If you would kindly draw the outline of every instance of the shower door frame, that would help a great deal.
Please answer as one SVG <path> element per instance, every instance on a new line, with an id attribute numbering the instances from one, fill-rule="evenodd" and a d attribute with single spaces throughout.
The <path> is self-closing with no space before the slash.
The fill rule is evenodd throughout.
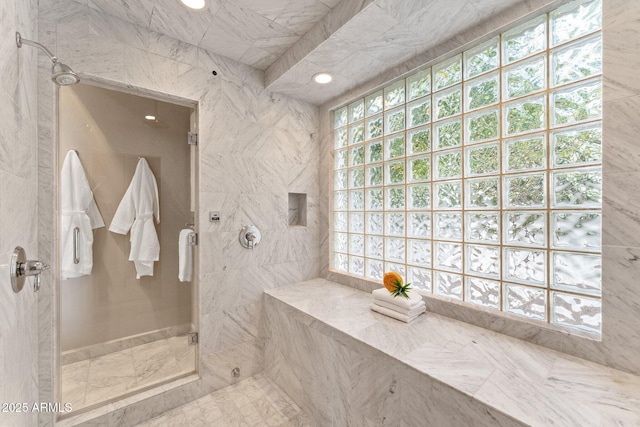
<path id="1" fill-rule="evenodd" d="M 61 334 L 61 294 L 60 290 L 61 282 L 59 267 L 60 263 L 59 243 L 60 237 L 59 219 L 60 215 L 60 179 L 58 167 L 60 161 L 59 122 L 59 87 L 54 85 L 53 92 L 52 154 L 51 165 L 54 177 L 52 190 L 54 203 L 52 229 L 55 238 L 51 247 L 51 269 L 49 273 L 49 283 L 53 283 L 53 328 L 54 336 L 52 341 L 53 379 L 52 397 L 48 401 L 65 403 L 62 399 L 60 338 Z M 178 105 L 192 109 L 190 117 L 190 131 L 197 134 L 199 130 L 199 101 L 135 86 L 78 72 L 82 83 L 110 90 Z M 70 413 L 61 412 L 54 416 L 53 423 L 74 416 L 107 406 L 121 399 L 128 399 L 136 395 L 171 383 L 186 377 L 194 376 L 193 381 L 200 379 L 200 357 L 201 346 L 196 345 L 194 365 L 195 373 L 183 375 L 95 404 Z M 194 206 L 194 229 L 197 234 L 200 229 L 199 218 L 199 173 L 200 161 L 198 144 L 191 145 L 193 160 L 190 172 L 190 180 Z M 191 305 L 192 309 L 192 323 L 195 331 L 199 331 L 199 248 L 196 244 L 193 249 L 193 272 Z M 39 366 L 43 365 L 43 359 L 41 355 Z M 187 135 L 185 135 L 185 144 L 187 144 Z M 43 317 L 41 311 L 38 316 Z"/>

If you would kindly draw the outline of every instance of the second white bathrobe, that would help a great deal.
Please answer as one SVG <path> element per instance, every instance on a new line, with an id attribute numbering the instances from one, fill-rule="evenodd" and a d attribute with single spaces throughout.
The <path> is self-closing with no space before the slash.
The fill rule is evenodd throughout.
<path id="1" fill-rule="evenodd" d="M 65 157 L 61 171 L 60 181 L 61 191 L 61 216 L 60 243 L 61 275 L 63 279 L 74 278 L 91 274 L 93 263 L 93 229 L 104 227 L 104 223 L 97 206 L 82 164 L 75 150 L 70 150 Z"/>
<path id="2" fill-rule="evenodd" d="M 116 212 L 109 228 L 112 232 L 125 235 L 130 231 L 130 237 L 131 247 L 129 260 L 134 262 L 138 280 L 142 276 L 153 276 L 154 262 L 159 260 L 160 246 L 153 219 L 155 215 L 156 223 L 160 222 L 158 189 L 156 180 L 145 158 L 140 158 L 137 165 L 133 178 Z"/>

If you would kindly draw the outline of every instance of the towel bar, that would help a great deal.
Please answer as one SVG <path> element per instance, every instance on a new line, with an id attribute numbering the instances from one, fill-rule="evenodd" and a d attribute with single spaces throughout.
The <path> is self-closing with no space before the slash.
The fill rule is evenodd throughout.
<path id="1" fill-rule="evenodd" d="M 80 262 L 79 247 L 79 235 L 80 231 L 79 227 L 75 227 L 74 229 L 73 240 L 73 260 L 74 264 L 79 264 Z"/>

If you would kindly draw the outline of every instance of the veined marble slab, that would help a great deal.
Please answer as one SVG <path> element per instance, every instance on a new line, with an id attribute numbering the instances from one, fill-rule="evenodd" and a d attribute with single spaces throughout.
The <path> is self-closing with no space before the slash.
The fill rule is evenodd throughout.
<path id="1" fill-rule="evenodd" d="M 265 291 L 265 303 L 286 314 L 288 319 L 295 319 L 348 347 L 357 347 L 361 353 L 369 357 L 389 356 L 405 368 L 409 367 L 423 375 L 411 378 L 416 384 L 429 383 L 442 393 L 471 398 L 474 405 L 479 404 L 527 425 L 578 425 L 582 426 L 625 425 L 638 425 L 640 421 L 640 377 L 580 359 L 540 346 L 432 313 L 426 312 L 409 325 L 368 310 L 373 297 L 368 293 L 333 283 L 324 279 L 315 279 L 297 284 Z M 271 333 L 278 340 L 278 326 L 270 323 Z M 338 387 L 342 379 L 336 376 L 334 387 Z M 374 385 L 376 378 L 362 379 Z M 286 373 L 281 372 L 279 378 L 286 379 Z M 296 336 L 288 338 L 292 342 L 296 341 Z M 267 366 L 272 362 L 267 354 Z M 322 372 L 313 374 L 322 377 Z"/>

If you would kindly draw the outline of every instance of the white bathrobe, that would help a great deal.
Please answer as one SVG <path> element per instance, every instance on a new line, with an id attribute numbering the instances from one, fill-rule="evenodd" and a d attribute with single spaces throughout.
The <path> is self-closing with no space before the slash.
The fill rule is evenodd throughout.
<path id="1" fill-rule="evenodd" d="M 130 237 L 131 247 L 129 260 L 134 262 L 138 280 L 142 276 L 153 276 L 154 262 L 159 260 L 160 246 L 153 220 L 154 214 L 158 224 L 160 222 L 158 190 L 156 180 L 145 158 L 140 158 L 132 180 L 116 212 L 109 228 L 112 232 L 125 235 L 130 231 Z"/>
<path id="2" fill-rule="evenodd" d="M 91 189 L 81 162 L 75 150 L 70 150 L 64 160 L 61 172 L 61 232 L 60 236 L 61 274 L 63 279 L 80 277 L 91 274 L 93 262 L 92 246 L 93 242 L 93 229 L 104 227 L 104 222 L 95 202 Z M 74 237 L 76 227 L 78 231 L 78 247 L 74 249 Z M 76 251 L 78 256 L 75 260 Z"/>

